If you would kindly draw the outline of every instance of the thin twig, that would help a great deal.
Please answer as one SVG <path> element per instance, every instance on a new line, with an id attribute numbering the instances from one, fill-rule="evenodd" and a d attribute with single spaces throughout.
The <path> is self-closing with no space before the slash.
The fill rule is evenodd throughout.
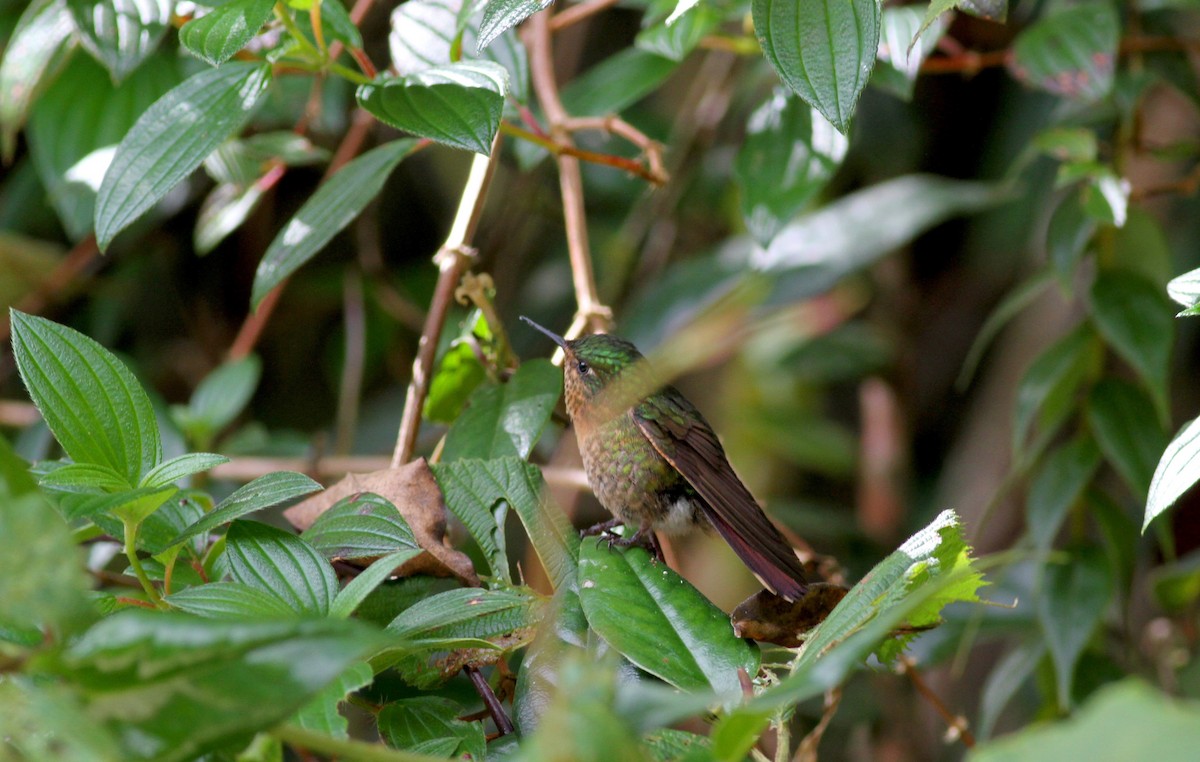
<path id="1" fill-rule="evenodd" d="M 467 674 L 476 690 L 479 694 L 494 722 L 500 735 L 509 735 L 515 733 L 515 728 L 485 677 L 478 668 L 467 664 L 463 669 Z"/>
<path id="2" fill-rule="evenodd" d="M 621 0 L 588 0 L 570 7 L 555 15 L 549 20 L 549 28 L 551 32 L 558 32 L 582 21 L 600 12 L 617 4 Z"/>
<path id="3" fill-rule="evenodd" d="M 433 258 L 439 269 L 439 275 L 432 301 L 419 342 L 417 356 L 414 361 L 391 467 L 398 467 L 411 459 L 420 425 L 422 408 L 426 394 L 440 336 L 460 279 L 475 257 L 475 251 L 470 248 L 500 153 L 501 134 L 497 131 L 488 156 L 475 155 L 454 222 L 445 242 Z"/>
<path id="4" fill-rule="evenodd" d="M 824 707 L 821 719 L 818 723 L 801 741 L 793 758 L 793 762 L 817 762 L 818 757 L 817 750 L 823 735 L 837 711 L 842 697 L 841 687 L 832 689 L 826 693 Z"/>
<path id="5" fill-rule="evenodd" d="M 931 705 L 947 724 L 949 740 L 961 740 L 964 746 L 968 748 L 973 748 L 976 742 L 965 717 L 952 713 L 933 690 L 929 687 L 922 677 L 914 660 L 906 655 L 901 655 L 898 666 L 901 672 L 907 675 L 915 688 Z"/>
<path id="6" fill-rule="evenodd" d="M 564 128 L 572 132 L 585 131 L 599 131 L 619 136 L 642 151 L 651 169 L 652 174 L 662 178 L 661 185 L 669 178 L 664 166 L 661 144 L 651 139 L 635 127 L 616 115 L 609 115 L 604 117 L 570 117 L 564 124 Z"/>
<path id="7" fill-rule="evenodd" d="M 652 156 L 648 154 L 649 168 L 636 160 L 620 156 L 589 151 L 569 144 L 562 144 L 550 138 L 522 128 L 508 122 L 501 122 L 501 130 L 508 135 L 520 138 L 539 146 L 546 150 L 554 156 L 571 156 L 587 162 L 616 168 L 637 176 L 657 186 L 665 184 L 669 178 L 662 166 L 661 153 Z"/>

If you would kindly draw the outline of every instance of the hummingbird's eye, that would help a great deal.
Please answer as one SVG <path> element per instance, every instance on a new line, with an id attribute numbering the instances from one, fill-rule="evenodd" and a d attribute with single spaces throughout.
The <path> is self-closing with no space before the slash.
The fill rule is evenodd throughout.
<path id="1" fill-rule="evenodd" d="M 586 361 L 580 360 L 577 362 L 577 366 L 578 372 L 582 375 L 588 374 L 590 367 Z"/>

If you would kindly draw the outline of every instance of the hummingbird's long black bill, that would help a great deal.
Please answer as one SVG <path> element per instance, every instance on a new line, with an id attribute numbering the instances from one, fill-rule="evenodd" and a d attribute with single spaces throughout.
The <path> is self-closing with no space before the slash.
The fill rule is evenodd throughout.
<path id="1" fill-rule="evenodd" d="M 519 316 L 521 320 L 547 336 L 552 340 L 560 347 L 566 351 L 568 348 L 567 341 L 561 336 L 551 331 L 525 316 Z"/>

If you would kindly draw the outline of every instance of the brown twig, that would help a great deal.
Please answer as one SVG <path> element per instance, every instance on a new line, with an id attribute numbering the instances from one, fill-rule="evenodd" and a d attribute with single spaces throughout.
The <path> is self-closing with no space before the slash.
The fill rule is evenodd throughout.
<path id="1" fill-rule="evenodd" d="M 650 160 L 649 168 L 636 160 L 611 154 L 607 154 L 581 149 L 573 145 L 564 144 L 504 121 L 501 125 L 501 130 L 506 134 L 526 140 L 540 146 L 554 156 L 569 156 L 595 164 L 613 167 L 637 176 L 657 186 L 665 184 L 668 178 L 665 171 L 662 167 L 661 154 Z"/>
<path id="2" fill-rule="evenodd" d="M 48 303 L 60 293 L 95 261 L 100 260 L 99 254 L 94 235 L 88 235 L 67 252 L 39 287 L 19 300 L 13 307 L 23 312 L 37 314 L 45 310 Z M 9 314 L 6 310 L 0 317 L 0 343 L 7 343 L 11 328 Z"/>
<path id="3" fill-rule="evenodd" d="M 669 178 L 664 165 L 661 145 L 615 114 L 602 117 L 570 117 L 564 124 L 564 128 L 572 132 L 585 131 L 599 131 L 620 137 L 639 149 L 646 158 L 652 175 L 662 179 L 657 184 L 664 184 Z"/>
<path id="4" fill-rule="evenodd" d="M 947 708 L 940 698 L 927 684 L 922 677 L 914 660 L 906 655 L 902 655 L 899 660 L 898 670 L 907 675 L 915 688 L 931 705 L 947 724 L 948 736 L 950 740 L 960 739 L 965 747 L 972 749 L 975 745 L 975 738 L 970 730 L 966 718 L 960 715 L 956 715 Z"/>
<path id="5" fill-rule="evenodd" d="M 549 31 L 558 32 L 582 21 L 600 12 L 617 4 L 621 0 L 589 0 L 572 6 L 552 16 L 549 20 Z"/>
<path id="6" fill-rule="evenodd" d="M 483 701 L 501 736 L 515 733 L 515 728 L 507 715 L 488 682 L 478 668 L 468 664 L 463 668 Z"/>
<path id="7" fill-rule="evenodd" d="M 612 321 L 612 311 L 600 301 L 597 291 L 588 240 L 581 171 L 578 157 L 561 153 L 554 157 L 558 165 L 566 234 L 577 304 L 577 314 L 565 335 L 573 338 L 589 328 L 595 331 L 608 331 Z M 574 146 L 567 124 L 570 119 L 560 98 L 554 70 L 551 31 L 551 13 L 548 9 L 533 15 L 524 27 L 524 41 L 529 53 L 531 73 L 534 89 L 548 121 L 551 138 L 560 145 Z"/>
<path id="8" fill-rule="evenodd" d="M 439 269 L 439 275 L 432 301 L 419 342 L 417 356 L 414 361 L 391 467 L 397 467 L 411 460 L 421 420 L 421 411 L 426 394 L 440 336 L 460 279 L 475 257 L 475 251 L 470 248 L 498 159 L 501 136 L 497 131 L 489 156 L 475 155 L 454 222 L 445 242 L 433 258 Z"/>
<path id="9" fill-rule="evenodd" d="M 826 692 L 823 712 L 819 722 L 801 741 L 793 758 L 793 762 L 816 762 L 818 758 L 817 750 L 823 735 L 836 713 L 842 697 L 842 689 L 838 687 Z"/>

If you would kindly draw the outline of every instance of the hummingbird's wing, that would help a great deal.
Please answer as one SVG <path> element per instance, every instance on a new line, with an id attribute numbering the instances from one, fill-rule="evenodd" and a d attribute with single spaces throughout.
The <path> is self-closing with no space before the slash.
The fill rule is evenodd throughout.
<path id="1" fill-rule="evenodd" d="M 770 522 L 732 468 L 716 435 L 695 407 L 671 386 L 633 407 L 632 413 L 635 423 L 662 457 L 675 467 L 701 497 L 700 503 L 705 515 L 742 560 L 769 589 L 793 601 L 802 598 L 807 588 L 803 569 L 793 550 L 776 527 Z"/>

